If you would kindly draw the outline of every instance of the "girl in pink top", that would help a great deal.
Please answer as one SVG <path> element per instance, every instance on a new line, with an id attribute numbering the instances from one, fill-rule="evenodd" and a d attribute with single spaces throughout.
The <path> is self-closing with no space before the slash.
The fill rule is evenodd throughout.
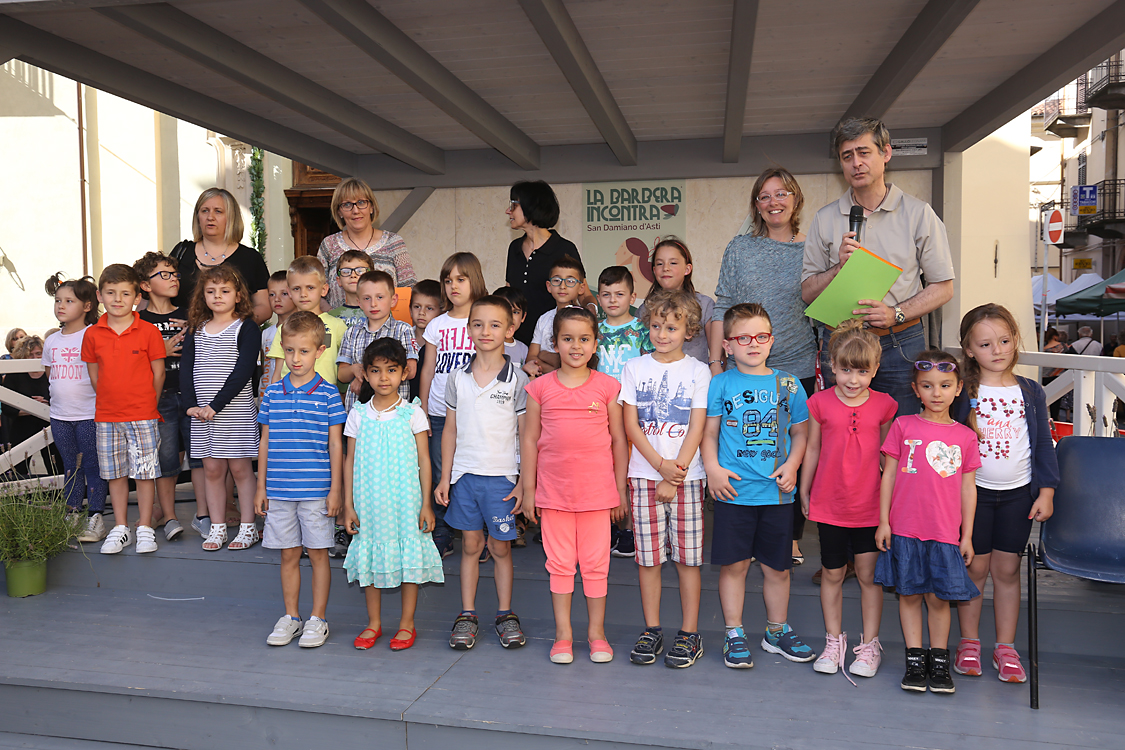
<path id="1" fill-rule="evenodd" d="M 890 395 L 868 388 L 879 367 L 882 350 L 878 338 L 855 319 L 847 321 L 834 331 L 828 345 L 836 386 L 809 397 L 809 435 L 801 473 L 800 498 L 805 516 L 818 524 L 823 571 L 820 597 L 826 632 L 826 647 L 814 664 L 814 671 L 832 675 L 844 666 L 848 638 L 842 627 L 843 587 L 850 550 L 854 557 L 856 575 L 860 585 L 863 630 L 849 671 L 857 676 L 874 677 L 881 663 L 879 636 L 884 592 L 873 580 L 878 549 L 874 541 L 879 518 L 880 448 L 896 415 L 897 403 Z"/>
<path id="2" fill-rule="evenodd" d="M 618 521 L 626 515 L 628 450 L 621 405 L 617 401 L 620 385 L 615 378 L 588 368 L 597 346 L 597 320 L 589 311 L 576 307 L 563 309 L 554 317 L 554 342 L 561 359 L 561 368 L 532 381 L 527 387 L 526 428 L 522 437 L 521 466 L 524 488 L 523 512 L 530 521 L 539 515 L 556 623 L 556 637 L 550 656 L 552 663 L 573 662 L 573 633 L 570 619 L 575 572 L 581 570 L 589 617 L 588 638 L 592 662 L 609 662 L 614 657 L 604 629 L 610 549 L 610 521 Z"/>
<path id="3" fill-rule="evenodd" d="M 952 420 L 949 409 L 963 386 L 955 358 L 939 349 L 922 352 L 915 361 L 912 387 L 923 406 L 921 414 L 901 417 L 894 422 L 881 450 L 886 457 L 880 495 L 880 519 L 875 540 L 881 552 L 876 565 L 874 582 L 896 588 L 906 651 L 907 670 L 900 686 L 907 691 L 953 693 L 948 646 L 950 623 L 950 601 L 966 601 L 980 595 L 967 570 L 974 557 L 972 538 L 976 504 L 975 472 L 981 465 L 975 421 L 970 414 L 969 427 Z M 931 649 L 923 649 L 923 600 L 927 609 Z"/>

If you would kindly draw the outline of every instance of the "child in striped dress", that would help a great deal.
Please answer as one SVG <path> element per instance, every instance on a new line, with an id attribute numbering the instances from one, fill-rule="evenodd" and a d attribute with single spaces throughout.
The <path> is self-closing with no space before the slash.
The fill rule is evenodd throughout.
<path id="1" fill-rule="evenodd" d="M 204 460 L 206 504 L 213 519 L 224 518 L 227 494 L 226 477 L 228 469 L 238 488 L 240 523 L 239 533 L 227 548 L 235 550 L 246 549 L 261 540 L 254 521 L 254 501 L 257 485 L 252 463 L 259 450 L 259 429 L 257 425 L 257 408 L 251 384 L 261 342 L 261 331 L 253 322 L 249 291 L 237 270 L 225 265 L 206 268 L 201 272 L 189 310 L 188 321 L 189 332 L 182 343 L 181 392 L 186 414 L 191 417 L 190 456 Z M 219 550 L 227 540 L 226 524 L 214 522 L 202 548 L 209 551 Z"/>

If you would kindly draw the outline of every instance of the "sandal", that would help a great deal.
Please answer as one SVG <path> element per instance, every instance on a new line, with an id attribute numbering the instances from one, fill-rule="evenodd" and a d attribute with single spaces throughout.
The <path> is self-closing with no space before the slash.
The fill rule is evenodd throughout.
<path id="1" fill-rule="evenodd" d="M 390 641 L 389 646 L 391 651 L 401 651 L 409 648 L 414 644 L 417 633 L 416 629 L 406 630 L 408 629 L 400 629 L 395 638 Z M 398 638 L 397 635 L 403 632 L 409 633 L 409 639 L 404 639 Z"/>
<path id="2" fill-rule="evenodd" d="M 366 650 L 372 648 L 377 640 L 382 634 L 382 629 L 375 630 L 370 628 L 365 628 L 355 639 L 353 643 L 354 647 L 359 650 Z M 364 633 L 374 633 L 373 637 L 363 637 Z"/>
<path id="3" fill-rule="evenodd" d="M 238 534 L 230 543 L 227 548 L 230 550 L 242 550 L 250 548 L 255 544 L 262 540 L 255 523 L 241 523 Z"/>
<path id="4" fill-rule="evenodd" d="M 206 551 L 217 551 L 227 542 L 227 530 L 225 525 L 221 524 L 212 524 L 210 532 L 205 540 L 202 544 L 202 549 Z"/>

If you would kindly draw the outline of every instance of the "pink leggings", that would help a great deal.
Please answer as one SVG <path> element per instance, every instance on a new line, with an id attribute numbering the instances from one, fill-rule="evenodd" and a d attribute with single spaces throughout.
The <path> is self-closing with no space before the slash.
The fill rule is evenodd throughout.
<path id="1" fill-rule="evenodd" d="M 601 598 L 607 596 L 607 582 L 610 560 L 610 510 L 572 512 L 549 509 L 541 509 L 543 543 L 546 556 L 546 568 L 550 575 L 550 588 L 552 593 L 571 594 L 575 590 L 574 577 L 580 565 L 584 593 L 587 598 Z"/>

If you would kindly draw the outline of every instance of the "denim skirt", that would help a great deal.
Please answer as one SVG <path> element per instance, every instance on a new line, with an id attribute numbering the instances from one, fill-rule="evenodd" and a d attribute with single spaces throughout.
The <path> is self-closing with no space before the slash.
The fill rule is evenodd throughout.
<path id="1" fill-rule="evenodd" d="M 876 565 L 874 581 L 880 585 L 893 587 L 899 595 L 913 595 L 931 593 L 945 601 L 966 601 L 976 597 L 981 593 L 972 581 L 958 547 L 952 544 L 931 540 L 924 541 L 909 537 L 893 535 L 889 551 L 880 552 Z"/>

